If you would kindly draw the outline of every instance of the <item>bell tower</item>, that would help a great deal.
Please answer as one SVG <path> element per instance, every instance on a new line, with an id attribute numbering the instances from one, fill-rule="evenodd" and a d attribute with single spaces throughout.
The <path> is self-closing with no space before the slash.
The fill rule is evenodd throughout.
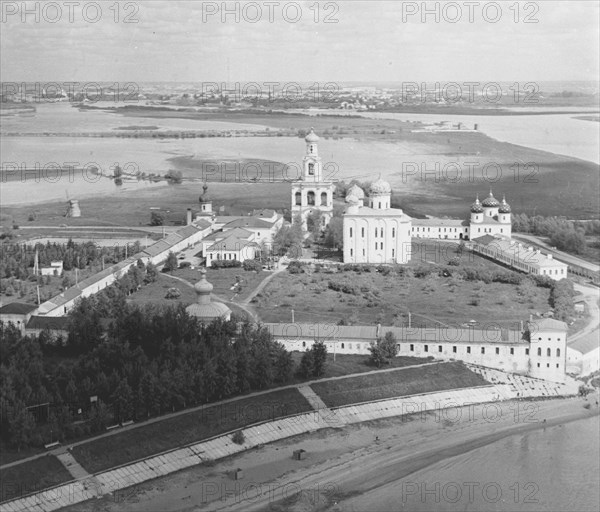
<path id="1" fill-rule="evenodd" d="M 305 138 L 306 146 L 306 153 L 303 159 L 303 163 L 302 176 L 304 181 L 313 182 L 318 182 L 322 181 L 322 163 L 321 159 L 318 155 L 318 144 L 319 138 L 315 133 L 313 127 Z"/>
<path id="2" fill-rule="evenodd" d="M 333 195 L 335 188 L 335 183 L 323 179 L 323 165 L 318 153 L 318 144 L 319 138 L 312 127 L 305 138 L 306 150 L 302 162 L 301 174 L 297 180 L 292 182 L 291 193 L 291 202 L 292 222 L 299 213 L 302 220 L 303 230 L 307 229 L 307 218 L 312 212 L 319 211 L 321 219 L 321 229 L 325 229 L 333 214 Z"/>

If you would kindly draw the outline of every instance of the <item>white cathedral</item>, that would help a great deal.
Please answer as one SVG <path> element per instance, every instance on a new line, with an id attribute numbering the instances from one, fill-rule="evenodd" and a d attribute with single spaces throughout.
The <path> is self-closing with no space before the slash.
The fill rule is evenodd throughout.
<path id="1" fill-rule="evenodd" d="M 501 203 L 494 197 L 491 189 L 488 197 L 481 202 L 478 197 L 471 206 L 469 220 L 429 218 L 425 219 L 412 219 L 400 209 L 391 207 L 392 190 L 389 183 L 380 178 L 370 185 L 367 198 L 364 191 L 355 183 L 347 190 L 345 201 L 348 205 L 343 216 L 343 263 L 361 263 L 374 264 L 407 263 L 411 257 L 411 237 L 432 239 L 467 240 L 487 235 L 493 235 L 510 238 L 512 229 L 511 208 L 504 198 Z M 322 229 L 326 227 L 333 215 L 333 196 L 336 186 L 334 182 L 324 180 L 322 163 L 318 153 L 318 137 L 312 128 L 306 138 L 306 153 L 303 160 L 302 173 L 300 179 L 292 183 L 292 217 L 300 216 L 305 231 L 307 216 L 317 209 L 320 213 Z"/>

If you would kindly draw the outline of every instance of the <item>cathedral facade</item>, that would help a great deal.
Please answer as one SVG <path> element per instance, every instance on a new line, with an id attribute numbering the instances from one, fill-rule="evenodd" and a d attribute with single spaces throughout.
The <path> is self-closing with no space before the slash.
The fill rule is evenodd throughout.
<path id="1" fill-rule="evenodd" d="M 380 178 L 371 184 L 367 200 L 367 206 L 363 204 L 365 200 L 365 193 L 359 186 L 353 185 L 347 192 L 346 201 L 349 205 L 343 217 L 343 263 L 389 264 L 394 263 L 405 264 L 411 259 L 411 218 L 400 209 L 391 207 L 391 185 Z"/>
<path id="2" fill-rule="evenodd" d="M 318 153 L 318 144 L 319 138 L 312 128 L 305 139 L 306 145 L 306 153 L 303 159 L 300 179 L 293 182 L 291 202 L 292 221 L 295 222 L 299 214 L 302 221 L 303 230 L 307 230 L 307 217 L 315 211 L 320 211 L 320 219 L 322 230 L 326 227 L 333 214 L 333 198 L 335 187 L 335 183 L 324 179 L 322 161 Z"/>

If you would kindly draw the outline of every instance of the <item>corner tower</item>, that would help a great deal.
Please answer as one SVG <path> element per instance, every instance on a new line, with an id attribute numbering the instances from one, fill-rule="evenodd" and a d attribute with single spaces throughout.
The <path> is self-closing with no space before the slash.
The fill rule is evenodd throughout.
<path id="1" fill-rule="evenodd" d="M 306 151 L 302 161 L 302 166 L 300 178 L 292 183 L 291 198 L 292 223 L 297 215 L 301 216 L 303 229 L 307 230 L 307 218 L 312 212 L 319 210 L 321 217 L 321 229 L 325 229 L 333 214 L 333 195 L 336 185 L 331 181 L 324 180 L 322 162 L 318 152 L 318 144 L 319 138 L 312 128 L 305 138 L 306 146 Z"/>

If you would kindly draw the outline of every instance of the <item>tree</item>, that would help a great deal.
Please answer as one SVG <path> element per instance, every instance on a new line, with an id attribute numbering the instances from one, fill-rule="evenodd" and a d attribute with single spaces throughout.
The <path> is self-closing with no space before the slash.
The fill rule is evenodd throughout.
<path id="1" fill-rule="evenodd" d="M 371 353 L 370 362 L 379 368 L 384 364 L 389 364 L 391 359 L 397 356 L 398 350 L 397 340 L 392 332 L 388 331 L 383 338 L 378 338 L 376 342 L 372 342 L 369 348 Z"/>
<path id="2" fill-rule="evenodd" d="M 144 283 L 147 284 L 154 282 L 155 282 L 158 276 L 158 271 L 155 265 L 151 262 L 149 262 L 146 267 L 146 274 L 144 278 Z"/>
<path id="3" fill-rule="evenodd" d="M 397 340 L 395 336 L 392 332 L 388 331 L 384 336 L 384 337 L 380 342 L 381 347 L 384 355 L 387 359 L 391 359 L 397 356 L 398 352 L 398 347 Z"/>
<path id="4" fill-rule="evenodd" d="M 163 226 L 166 219 L 166 215 L 163 212 L 157 211 L 152 211 L 151 214 L 150 226 Z"/>
<path id="5" fill-rule="evenodd" d="M 343 219 L 340 217 L 333 217 L 328 224 L 325 230 L 325 244 L 329 247 L 336 249 L 343 249 Z"/>
<path id="6" fill-rule="evenodd" d="M 303 355 L 298 369 L 298 375 L 302 378 L 308 378 L 313 375 L 314 368 L 314 364 L 313 353 L 311 350 L 307 350 Z"/>
<path id="7" fill-rule="evenodd" d="M 322 229 L 322 214 L 319 209 L 315 209 L 307 216 L 306 220 L 307 228 L 308 232 L 312 235 L 314 241 L 320 237 Z"/>
<path id="8" fill-rule="evenodd" d="M 282 226 L 275 235 L 273 243 L 274 250 L 277 254 L 282 255 L 288 254 L 293 258 L 297 258 L 301 256 L 302 250 L 302 244 L 303 238 L 301 224 L 295 224 L 292 226 Z"/>
<path id="9" fill-rule="evenodd" d="M 384 355 L 379 340 L 376 342 L 371 342 L 369 348 L 371 353 L 370 358 L 370 363 L 379 368 L 387 361 Z"/>
<path id="10" fill-rule="evenodd" d="M 327 349 L 325 344 L 321 339 L 312 344 L 314 345 L 310 348 L 313 355 L 313 376 L 318 377 L 322 376 L 324 374 L 325 370 L 327 355 Z"/>
<path id="11" fill-rule="evenodd" d="M 166 272 L 171 272 L 177 269 L 178 267 L 178 261 L 176 255 L 171 251 L 170 251 L 167 257 L 167 259 L 162 269 Z"/>

